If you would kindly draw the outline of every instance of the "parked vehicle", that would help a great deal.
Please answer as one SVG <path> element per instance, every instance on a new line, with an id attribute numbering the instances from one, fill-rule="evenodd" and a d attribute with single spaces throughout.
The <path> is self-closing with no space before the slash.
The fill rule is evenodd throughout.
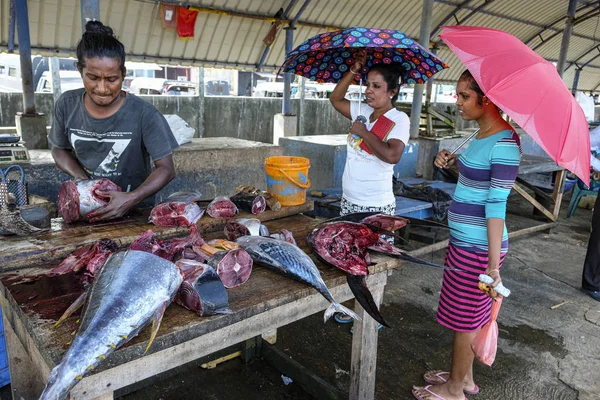
<path id="1" fill-rule="evenodd" d="M 78 71 L 66 71 L 60 70 L 60 88 L 63 93 L 69 90 L 72 90 L 84 87 L 83 82 L 81 75 Z M 52 93 L 52 79 L 50 73 L 47 71 L 42 74 L 42 75 L 38 83 L 35 92 L 41 92 Z"/>
<path id="2" fill-rule="evenodd" d="M 137 77 L 132 80 L 129 88 L 131 92 L 137 95 L 167 95 L 192 96 L 196 94 L 196 84 L 188 81 L 180 81 L 168 80 L 160 78 L 153 78 Z"/>
<path id="3" fill-rule="evenodd" d="M 228 81 L 224 80 L 213 79 L 211 80 L 205 81 L 205 95 L 220 96 L 229 96 L 231 87 Z"/>

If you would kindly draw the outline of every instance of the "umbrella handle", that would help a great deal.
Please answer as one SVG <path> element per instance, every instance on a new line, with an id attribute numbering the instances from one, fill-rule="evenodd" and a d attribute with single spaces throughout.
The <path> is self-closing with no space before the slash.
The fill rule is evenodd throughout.
<path id="1" fill-rule="evenodd" d="M 469 136 L 454 149 L 450 154 L 452 155 L 454 154 L 461 148 L 470 140 L 476 135 L 479 133 L 480 128 L 479 128 Z"/>

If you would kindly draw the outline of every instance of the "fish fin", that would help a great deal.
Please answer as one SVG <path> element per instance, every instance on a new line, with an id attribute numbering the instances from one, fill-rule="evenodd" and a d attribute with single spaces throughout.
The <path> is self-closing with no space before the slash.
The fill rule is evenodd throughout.
<path id="1" fill-rule="evenodd" d="M 87 291 L 84 291 L 69 307 L 63 314 L 59 319 L 53 326 L 55 328 L 62 322 L 75 312 L 75 311 L 81 307 L 85 304 L 86 297 L 87 295 Z"/>
<path id="2" fill-rule="evenodd" d="M 164 313 L 166 309 L 170 303 L 170 301 L 165 301 L 155 312 L 152 322 L 152 326 L 151 335 L 147 345 L 145 349 L 144 354 L 146 354 L 156 336 L 162 320 Z"/>
<path id="3" fill-rule="evenodd" d="M 326 321 L 337 312 L 342 313 L 356 320 L 361 320 L 360 316 L 359 316 L 353 311 L 349 309 L 341 304 L 336 302 L 332 302 L 329 307 L 325 311 L 324 318 L 324 322 L 328 322 Z"/>
<path id="4" fill-rule="evenodd" d="M 383 325 L 389 328 L 390 327 L 383 318 L 371 294 L 366 285 L 365 276 L 347 275 L 347 281 L 350 288 L 356 299 L 366 312 L 378 322 Z"/>

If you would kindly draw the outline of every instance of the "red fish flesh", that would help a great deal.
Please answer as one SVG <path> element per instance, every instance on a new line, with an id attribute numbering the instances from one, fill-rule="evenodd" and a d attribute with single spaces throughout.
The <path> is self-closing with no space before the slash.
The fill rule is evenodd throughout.
<path id="1" fill-rule="evenodd" d="M 91 180 L 69 181 L 63 183 L 59 189 L 58 198 L 58 212 L 63 218 L 66 223 L 70 223 L 81 220 L 86 219 L 87 214 L 102 207 L 109 203 L 105 199 L 98 196 L 95 191 L 121 191 L 121 188 L 108 179 L 104 178 L 97 180 Z"/>

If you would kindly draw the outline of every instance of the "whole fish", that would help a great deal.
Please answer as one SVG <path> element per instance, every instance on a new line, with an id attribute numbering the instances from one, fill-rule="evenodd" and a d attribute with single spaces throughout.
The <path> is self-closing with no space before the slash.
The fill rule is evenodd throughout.
<path id="1" fill-rule="evenodd" d="M 331 304 L 326 310 L 324 316 L 324 321 L 326 321 L 336 312 L 340 312 L 358 320 L 361 318 L 351 310 L 342 305 L 335 300 L 321 277 L 320 272 L 310 257 L 298 247 L 285 241 L 274 239 L 269 237 L 255 236 L 243 236 L 236 240 L 239 246 L 243 248 L 251 256 L 254 261 L 267 267 L 283 275 L 310 285 L 325 297 Z"/>
<path id="2" fill-rule="evenodd" d="M 86 304 L 79 329 L 63 359 L 51 372 L 46 386 L 39 400 L 60 400 L 65 398 L 73 387 L 82 379 L 85 374 L 92 370 L 111 353 L 134 337 L 148 324 L 152 322 L 152 332 L 146 350 L 147 351 L 156 335 L 164 312 L 173 299 L 182 281 L 182 276 L 175 264 L 152 254 L 141 251 L 130 250 L 111 255 L 97 276 L 86 297 Z"/>

